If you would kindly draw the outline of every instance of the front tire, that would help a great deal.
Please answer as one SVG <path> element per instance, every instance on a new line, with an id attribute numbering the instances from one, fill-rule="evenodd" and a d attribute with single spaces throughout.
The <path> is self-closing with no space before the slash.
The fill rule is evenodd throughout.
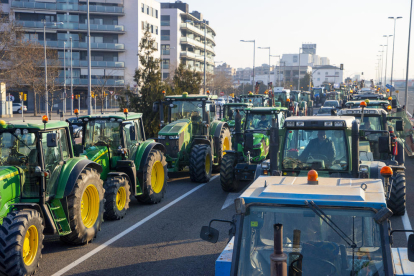
<path id="1" fill-rule="evenodd" d="M 211 177 L 212 169 L 212 160 L 211 149 L 210 145 L 203 144 L 199 144 L 192 147 L 191 151 L 189 171 L 191 180 L 194 182 L 205 183 L 209 181 Z"/>
<path id="2" fill-rule="evenodd" d="M 400 173 L 395 174 L 393 178 L 393 184 L 392 186 L 390 198 L 387 202 L 387 204 L 390 209 L 393 213 L 393 214 L 397 216 L 401 216 L 405 214 L 406 210 L 406 184 L 405 173 L 400 172 Z"/>
<path id="3" fill-rule="evenodd" d="M 96 170 L 87 167 L 83 169 L 75 184 L 73 192 L 67 199 L 68 205 L 68 210 L 69 224 L 72 232 L 70 234 L 60 237 L 61 241 L 73 245 L 85 244 L 91 241 L 97 234 L 101 227 L 103 221 L 104 205 L 104 193 L 103 182 Z"/>
<path id="4" fill-rule="evenodd" d="M 0 242 L 1 246 L 0 263 L 0 275 L 34 275 L 39 265 L 40 259 L 42 258 L 41 251 L 43 247 L 43 242 L 44 238 L 43 231 L 43 222 L 39 212 L 27 209 L 20 211 L 12 211 L 3 219 L 3 223 L 0 227 Z"/>
<path id="5" fill-rule="evenodd" d="M 118 176 L 110 176 L 106 181 L 104 185 L 105 191 L 105 209 L 104 218 L 107 220 L 118 220 L 122 218 L 126 215 L 127 209 L 129 209 L 130 197 L 130 186 L 129 182 L 126 177 Z"/>
<path id="6" fill-rule="evenodd" d="M 220 175 L 220 180 L 222 189 L 226 192 L 230 192 L 236 190 L 238 186 L 237 184 L 238 184 L 236 180 L 235 181 L 234 171 L 236 163 L 236 157 L 232 154 L 228 154 L 223 157 L 223 159 L 221 164 Z"/>
<path id="7" fill-rule="evenodd" d="M 145 163 L 144 168 L 142 190 L 143 194 L 136 197 L 139 202 L 147 204 L 155 204 L 160 202 L 164 197 L 167 184 L 167 163 L 164 154 L 159 150 L 152 149 L 150 152 Z"/>
<path id="8" fill-rule="evenodd" d="M 216 156 L 218 157 L 218 165 L 213 166 L 213 171 L 218 172 L 220 171 L 220 162 L 221 164 L 223 158 L 226 154 L 225 150 L 231 150 L 232 148 L 231 135 L 229 128 L 225 127 L 223 127 L 220 134 L 219 141 L 217 148 Z"/>

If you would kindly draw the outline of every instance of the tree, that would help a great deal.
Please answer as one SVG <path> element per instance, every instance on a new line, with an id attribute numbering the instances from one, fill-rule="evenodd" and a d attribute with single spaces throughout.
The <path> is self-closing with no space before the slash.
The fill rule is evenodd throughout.
<path id="1" fill-rule="evenodd" d="M 201 89 L 202 79 L 201 73 L 194 70 L 192 71 L 186 68 L 186 66 L 182 62 L 176 70 L 173 79 L 174 89 L 175 94 L 180 94 L 184 92 L 188 92 L 190 94 L 199 94 Z"/>
<path id="2" fill-rule="evenodd" d="M 227 95 L 233 92 L 229 92 L 232 91 L 232 85 L 233 85 L 232 81 L 232 77 L 224 72 L 222 71 L 217 72 L 211 76 L 212 80 L 212 84 L 208 86 L 211 87 L 212 87 L 213 90 L 219 92 L 225 92 Z"/>
<path id="3" fill-rule="evenodd" d="M 310 74 L 308 73 L 307 72 L 303 78 L 301 78 L 300 82 L 300 86 L 304 88 L 299 90 L 309 91 L 309 88 Z"/>

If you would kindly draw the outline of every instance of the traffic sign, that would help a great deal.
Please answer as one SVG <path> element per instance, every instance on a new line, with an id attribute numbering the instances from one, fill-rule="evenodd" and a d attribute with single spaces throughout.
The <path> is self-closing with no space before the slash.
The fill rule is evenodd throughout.
<path id="1" fill-rule="evenodd" d="M 224 92 L 220 92 L 220 96 L 224 96 Z"/>
<path id="2" fill-rule="evenodd" d="M 398 94 L 399 92 L 399 90 L 394 91 Z"/>
<path id="3" fill-rule="evenodd" d="M 13 95 L 9 95 L 11 96 L 8 96 L 8 100 L 14 102 L 15 98 Z"/>
<path id="4" fill-rule="evenodd" d="M 115 92 L 113 91 L 109 91 L 111 95 Z"/>

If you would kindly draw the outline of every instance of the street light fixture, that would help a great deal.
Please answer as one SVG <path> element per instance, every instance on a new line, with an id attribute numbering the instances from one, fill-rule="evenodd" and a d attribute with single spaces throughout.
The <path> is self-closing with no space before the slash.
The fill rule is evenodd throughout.
<path id="1" fill-rule="evenodd" d="M 256 49 L 255 44 L 255 40 L 239 40 L 242 42 L 253 42 L 254 44 L 253 50 L 254 48 L 253 57 L 253 84 L 252 84 L 254 87 L 255 79 L 255 47 Z"/>
<path id="2" fill-rule="evenodd" d="M 46 112 L 46 116 L 49 117 L 49 108 L 48 110 L 49 104 L 48 96 L 47 81 L 48 81 L 47 76 L 47 57 L 46 50 L 47 46 L 46 33 L 46 26 L 47 24 L 51 24 L 52 26 L 63 25 L 63 22 L 46 22 L 46 20 L 42 20 L 43 24 L 43 28 L 44 50 L 44 54 L 45 72 L 45 101 L 46 107 L 45 105 Z"/>
<path id="3" fill-rule="evenodd" d="M 385 74 L 385 84 L 387 84 L 387 67 L 388 53 L 388 44 L 389 46 L 388 39 L 390 37 L 394 35 L 384 35 L 382 36 L 387 38 L 387 44 L 385 46 L 387 47 L 386 50 L 386 59 Z"/>
<path id="4" fill-rule="evenodd" d="M 382 50 L 383 51 L 379 51 L 377 52 L 381 53 L 381 65 L 380 72 L 381 72 L 380 76 L 381 80 L 381 85 L 379 86 L 383 86 L 383 73 L 382 75 L 383 71 L 383 55 L 384 51 Z M 383 46 L 385 45 L 381 45 L 379 46 Z"/>
<path id="5" fill-rule="evenodd" d="M 269 65 L 268 80 L 268 86 L 270 83 L 270 66 L 271 68 L 270 62 L 270 58 L 271 56 L 270 51 L 270 47 L 258 47 L 258 49 L 264 49 L 269 50 Z"/>
<path id="6" fill-rule="evenodd" d="M 391 77 L 391 85 L 393 85 L 393 69 L 394 55 L 395 39 L 395 35 L 396 21 L 397 19 L 401 19 L 403 17 L 388 17 L 388 19 L 393 19 L 394 21 L 394 27 L 393 42 L 392 59 Z M 392 94 L 392 90 L 390 90 L 390 97 Z"/>
<path id="7" fill-rule="evenodd" d="M 406 78 L 405 98 L 405 107 L 407 111 L 408 105 L 408 87 L 409 69 L 409 63 L 410 47 L 411 29 L 412 12 L 413 0 L 411 0 L 410 11 L 409 29 L 408 42 L 407 59 Z"/>

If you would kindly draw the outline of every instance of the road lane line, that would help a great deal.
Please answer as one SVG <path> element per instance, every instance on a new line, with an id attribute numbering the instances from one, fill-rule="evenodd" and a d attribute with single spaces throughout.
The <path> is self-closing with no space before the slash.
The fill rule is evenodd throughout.
<path id="1" fill-rule="evenodd" d="M 221 209 L 222 210 L 232 205 L 233 203 L 234 205 L 234 200 L 239 197 L 242 193 L 229 193 Z"/>
<path id="2" fill-rule="evenodd" d="M 204 183 L 199 185 L 170 203 L 140 221 L 134 225 L 125 230 L 111 239 L 99 246 L 82 257 L 78 259 L 62 269 L 52 275 L 53 276 L 58 276 L 62 275 L 97 253 L 104 249 L 108 246 L 129 233 L 145 223 L 156 216 L 169 208 L 175 204 L 188 196 L 206 185 L 208 183 Z M 210 182 L 219 176 L 219 174 L 214 176 L 210 179 Z"/>
<path id="3" fill-rule="evenodd" d="M 400 218 L 402 218 L 403 225 L 405 230 L 412 230 L 412 228 L 409 218 L 407 214 L 407 210 L 404 215 Z M 410 234 L 413 234 L 409 232 L 404 233 L 406 234 L 407 240 L 408 240 Z"/>

